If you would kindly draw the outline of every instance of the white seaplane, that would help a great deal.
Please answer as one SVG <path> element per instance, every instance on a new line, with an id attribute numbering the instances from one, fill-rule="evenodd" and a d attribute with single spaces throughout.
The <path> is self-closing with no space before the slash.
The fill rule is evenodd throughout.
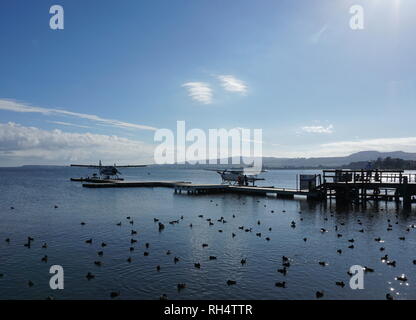
<path id="1" fill-rule="evenodd" d="M 263 178 L 257 178 L 258 174 L 250 173 L 250 168 L 233 168 L 229 169 L 220 169 L 222 170 L 214 169 L 205 169 L 211 171 L 215 171 L 221 176 L 222 180 L 222 184 L 238 185 L 243 186 L 248 186 L 250 182 L 254 186 L 255 182 L 261 180 L 266 180 Z M 262 170 L 261 172 L 266 172 L 266 170 Z"/>
<path id="2" fill-rule="evenodd" d="M 98 169 L 98 174 L 94 173 L 92 178 L 88 177 L 89 178 L 71 178 L 72 181 L 77 181 L 98 180 L 125 180 L 123 179 L 118 176 L 122 173 L 117 169 L 120 168 L 127 168 L 146 167 L 146 165 L 125 165 L 119 166 L 115 164 L 111 166 L 103 166 L 101 160 L 100 160 L 98 165 L 93 165 L 73 164 L 69 165 L 72 167 L 83 167 L 87 168 Z"/>

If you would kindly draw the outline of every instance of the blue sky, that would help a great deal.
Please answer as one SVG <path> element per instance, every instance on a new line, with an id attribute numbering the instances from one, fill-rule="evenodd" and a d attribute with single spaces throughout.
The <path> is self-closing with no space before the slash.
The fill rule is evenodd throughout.
<path id="1" fill-rule="evenodd" d="M 368 149 L 386 151 L 400 150 L 416 152 L 416 135 L 414 130 L 416 93 L 416 45 L 414 39 L 416 28 L 416 2 L 412 0 L 314 0 L 265 0 L 259 1 L 245 0 L 223 1 L 218 0 L 88 1 L 5 0 L 0 2 L 0 37 L 2 45 L 0 52 L 0 165 L 39 163 L 67 164 L 72 161 L 96 161 L 98 156 L 125 162 L 151 161 L 154 128 L 176 128 L 176 120 L 185 120 L 188 128 L 261 128 L 263 132 L 263 151 L 265 156 L 333 156 Z M 65 30 L 50 30 L 49 25 L 49 9 L 54 3 L 64 7 Z M 364 7 L 365 30 L 352 30 L 349 26 L 350 6 L 360 4 Z"/>

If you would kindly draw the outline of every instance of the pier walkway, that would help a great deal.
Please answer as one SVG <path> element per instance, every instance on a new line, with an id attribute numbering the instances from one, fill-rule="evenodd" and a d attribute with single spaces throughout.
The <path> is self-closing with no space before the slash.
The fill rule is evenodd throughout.
<path id="1" fill-rule="evenodd" d="M 136 181 L 102 180 L 91 183 L 84 183 L 82 187 L 91 188 L 128 188 L 151 187 L 166 187 L 174 189 L 175 194 L 185 193 L 191 195 L 214 193 L 231 193 L 257 195 L 271 195 L 284 198 L 293 198 L 297 196 L 304 196 L 308 199 L 320 200 L 333 199 L 341 203 L 357 203 L 365 206 L 368 201 L 388 201 L 403 202 L 404 207 L 410 208 L 412 202 L 416 202 L 416 174 L 407 174 L 402 170 L 323 170 L 322 174 L 308 175 L 298 175 L 297 180 L 297 188 L 287 188 L 256 186 L 245 186 L 221 184 L 194 184 L 190 182 L 178 181 Z M 72 181 L 86 181 L 84 180 L 72 179 Z"/>
<path id="2" fill-rule="evenodd" d="M 182 181 L 110 181 L 105 181 L 107 182 L 85 183 L 81 186 L 88 188 L 129 188 L 150 187 L 165 187 L 174 188 L 175 184 L 186 183 Z"/>
<path id="3" fill-rule="evenodd" d="M 182 192 L 192 195 L 214 193 L 236 193 L 258 195 L 274 195 L 279 197 L 292 198 L 296 195 L 305 196 L 309 198 L 317 198 L 320 196 L 320 192 L 313 190 L 299 190 L 288 188 L 262 187 L 252 186 L 238 186 L 222 184 L 194 184 L 189 182 L 177 181 L 99 181 L 101 182 L 89 183 L 85 183 L 81 186 L 88 188 L 129 188 L 152 187 L 164 187 L 173 188 L 176 194 L 182 194 Z"/>

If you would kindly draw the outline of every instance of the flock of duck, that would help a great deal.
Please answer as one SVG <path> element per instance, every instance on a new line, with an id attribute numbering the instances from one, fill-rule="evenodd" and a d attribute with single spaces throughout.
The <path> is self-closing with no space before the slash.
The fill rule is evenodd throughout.
<path id="1" fill-rule="evenodd" d="M 134 228 L 134 220 L 131 216 L 127 216 L 124 221 L 113 222 L 116 227 L 120 227 L 125 224 L 129 225 L 129 231 L 130 243 L 129 252 L 131 253 L 136 250 L 135 246 L 138 242 L 137 238 L 139 231 Z M 253 233 L 256 237 L 263 238 L 267 241 L 271 241 L 272 227 L 265 227 L 270 233 L 266 236 L 260 232 L 254 232 L 255 226 L 248 226 L 240 225 L 228 235 L 233 238 L 237 237 L 237 232 Z M 100 259 L 104 254 L 107 243 L 93 238 L 85 239 L 85 245 L 89 245 L 99 242 L 100 250 L 96 252 L 97 258 L 93 262 L 94 267 L 102 267 L 103 263 Z M 277 267 L 276 272 L 286 276 L 295 258 L 282 255 L 279 259 L 281 265 Z M 157 230 L 161 232 L 170 225 L 178 224 L 186 220 L 182 214 L 179 219 L 162 222 L 160 218 L 152 218 Z M 216 219 L 204 216 L 204 214 L 198 214 L 197 217 L 203 221 L 204 219 L 208 227 L 214 226 L 215 224 L 222 225 L 229 222 L 223 217 Z M 397 262 L 390 258 L 388 254 L 384 253 L 386 249 L 381 245 L 378 249 L 385 254 L 380 259 L 380 261 L 391 267 L 396 267 Z M 391 217 L 387 219 L 387 231 L 393 231 L 393 224 L 398 224 L 398 214 L 393 217 L 397 220 L 392 221 Z M 337 238 L 344 237 L 340 230 L 345 223 L 340 221 L 334 228 Z M 294 229 L 303 221 L 302 212 L 299 210 L 299 219 L 290 223 L 289 227 Z M 172 250 L 166 250 L 166 255 L 172 255 L 172 263 L 176 264 L 180 262 L 181 258 L 173 254 Z M 34 237 L 28 236 L 27 242 L 23 244 L 24 247 L 31 248 L 35 242 Z M 145 249 L 142 256 L 149 256 L 151 244 L 147 242 L 143 244 Z M 228 286 L 239 285 L 235 279 L 224 279 L 224 284 Z M 347 249 L 355 249 L 355 238 L 347 239 L 348 245 Z M 277 281 L 274 286 L 283 289 L 287 287 L 287 281 Z M 93 281 L 95 278 L 93 271 L 88 271 L 85 276 L 87 281 Z M 108 293 L 110 298 L 116 298 L 121 295 L 121 291 L 112 291 Z M 396 280 L 403 282 L 407 282 L 407 276 L 403 274 L 396 276 Z M 325 296 L 324 290 L 315 291 L 315 297 L 319 299 Z M 177 283 L 176 287 L 178 291 L 186 289 L 187 283 Z M 370 273 L 375 271 L 373 267 L 364 266 L 362 270 L 366 273 Z M 347 284 L 343 281 L 336 281 L 333 285 L 344 288 Z M 203 267 L 200 261 L 195 261 L 192 266 L 197 269 Z M 48 263 L 48 255 L 44 254 L 40 259 L 44 263 Z M 416 228 L 414 223 L 406 228 L 407 233 Z M 390 293 L 385 294 L 386 300 L 391 300 L 395 297 Z M 323 261 L 318 261 L 318 264 L 323 267 L 327 266 L 329 262 Z M 155 266 L 155 272 L 160 272 L 163 266 L 159 264 Z M 126 256 L 126 263 L 133 263 L 132 256 Z M 381 237 L 377 237 L 373 240 L 381 244 L 384 242 Z M 240 262 L 243 267 L 247 262 L 248 258 L 242 258 Z M 169 298 L 164 292 L 160 297 L 161 301 Z M 326 233 L 331 231 L 324 228 L 316 232 Z M 209 255 L 208 260 L 217 260 L 217 256 Z M 42 243 L 40 248 L 47 249 L 48 243 Z M 360 227 L 364 224 L 359 218 L 356 222 Z M 28 280 L 28 286 L 31 287 L 35 285 L 33 281 Z M 406 240 L 406 236 L 401 236 L 398 238 L 401 242 Z M 363 226 L 357 231 L 364 234 L 365 230 Z M 202 243 L 202 248 L 208 247 L 209 243 Z M 8 244 L 12 241 L 9 237 L 4 240 Z M 341 248 L 336 251 L 340 256 L 343 252 Z M 188 223 L 189 228 L 194 228 L 193 223 Z M 259 219 L 256 223 L 259 227 L 262 223 Z M 81 221 L 80 225 L 85 226 L 87 222 Z M 236 219 L 236 215 L 232 214 L 230 219 Z M 309 238 L 305 237 L 301 240 L 307 242 Z M 221 226 L 217 232 L 224 232 Z M 416 266 L 416 259 L 411 261 Z M 334 217 L 334 212 L 331 211 L 331 217 Z M 5 275 L 0 273 L 0 279 Z M 349 276 L 354 275 L 347 271 Z M 14 211 L 14 206 L 9 208 Z M 274 209 L 269 211 L 274 214 Z M 57 204 L 53 208 L 58 209 Z M 287 212 L 282 209 L 282 213 Z M 53 299 L 51 295 L 48 299 Z"/>

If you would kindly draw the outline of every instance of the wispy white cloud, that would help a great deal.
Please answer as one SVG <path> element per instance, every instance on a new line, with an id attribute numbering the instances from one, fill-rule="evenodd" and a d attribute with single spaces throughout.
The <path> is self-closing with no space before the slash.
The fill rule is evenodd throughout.
<path id="1" fill-rule="evenodd" d="M 186 88 L 188 92 L 188 94 L 193 100 L 206 104 L 211 104 L 212 102 L 212 90 L 209 85 L 209 84 L 202 82 L 187 82 L 182 85 L 182 87 Z"/>
<path id="2" fill-rule="evenodd" d="M 223 88 L 227 91 L 232 92 L 236 92 L 244 94 L 247 92 L 248 88 L 244 81 L 238 79 L 232 75 L 219 75 L 218 78 L 220 81 Z"/>
<path id="3" fill-rule="evenodd" d="M 405 137 L 403 138 L 386 138 L 368 139 L 353 141 L 343 141 L 321 144 L 320 148 L 323 153 L 327 153 L 331 152 L 341 154 L 348 154 L 361 151 L 374 150 L 382 152 L 399 151 L 412 152 L 416 152 L 416 137 Z"/>
<path id="4" fill-rule="evenodd" d="M 265 151 L 269 156 L 282 157 L 299 157 L 303 158 L 316 157 L 329 157 L 346 156 L 356 152 L 365 151 L 394 152 L 392 151 L 416 152 L 416 137 L 403 137 L 399 138 L 387 138 L 365 139 L 338 141 L 320 144 L 294 145 L 286 145 L 282 144 L 278 149 L 270 149 Z"/>
<path id="5" fill-rule="evenodd" d="M 45 130 L 34 127 L 23 126 L 15 123 L 10 122 L 8 123 L 0 123 L 0 165 L 37 164 L 67 164 L 73 161 L 82 161 L 94 163 L 99 159 L 111 163 L 142 163 L 144 162 L 149 163 L 153 162 L 153 146 L 140 141 L 115 136 L 87 133 L 71 133 L 62 131 L 57 129 L 53 130 Z"/>
<path id="6" fill-rule="evenodd" d="M 132 123 L 111 119 L 102 118 L 96 115 L 81 113 L 73 112 L 61 109 L 53 109 L 33 106 L 21 103 L 16 102 L 11 100 L 0 99 L 0 110 L 4 110 L 23 113 L 40 113 L 46 115 L 59 115 L 73 117 L 110 125 L 115 127 L 127 129 L 152 130 L 153 131 L 158 129 L 150 126 Z"/>
<path id="7" fill-rule="evenodd" d="M 305 126 L 301 128 L 301 132 L 312 133 L 325 134 L 329 134 L 333 133 L 334 126 L 331 124 L 330 125 L 326 127 L 322 126 Z"/>
<path id="8" fill-rule="evenodd" d="M 66 122 L 58 121 L 46 121 L 49 123 L 65 126 L 68 126 L 80 128 L 90 128 L 92 127 L 81 125 Z"/>
<path id="9" fill-rule="evenodd" d="M 327 31 L 328 27 L 328 25 L 324 25 L 319 31 L 315 33 L 310 36 L 309 41 L 313 44 L 318 44 L 323 34 Z"/>

